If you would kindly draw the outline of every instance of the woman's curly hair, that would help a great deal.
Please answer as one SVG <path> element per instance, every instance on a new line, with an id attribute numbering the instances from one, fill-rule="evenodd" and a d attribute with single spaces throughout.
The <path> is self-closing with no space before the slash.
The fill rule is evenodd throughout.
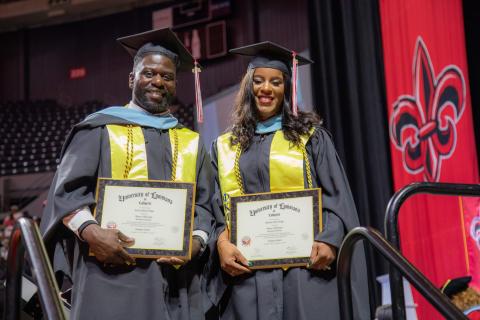
<path id="1" fill-rule="evenodd" d="M 479 293 L 470 287 L 465 290 L 452 296 L 451 300 L 452 300 L 453 304 L 459 308 L 460 310 L 464 311 L 474 306 L 480 305 L 480 293 Z"/>
<path id="2" fill-rule="evenodd" d="M 253 91 L 253 83 L 254 69 L 249 69 L 244 76 L 241 82 L 239 91 L 237 94 L 234 106 L 231 144 L 233 145 L 240 144 L 242 149 L 246 149 L 250 144 L 255 133 L 256 124 L 259 120 L 258 112 L 256 106 L 255 97 Z M 320 117 L 314 113 L 310 112 L 305 112 L 299 111 L 296 118 L 291 111 L 291 77 L 287 74 L 283 73 L 285 93 L 281 109 L 282 115 L 282 129 L 287 140 L 298 145 L 301 141 L 300 136 L 308 133 L 311 128 L 322 124 Z"/>

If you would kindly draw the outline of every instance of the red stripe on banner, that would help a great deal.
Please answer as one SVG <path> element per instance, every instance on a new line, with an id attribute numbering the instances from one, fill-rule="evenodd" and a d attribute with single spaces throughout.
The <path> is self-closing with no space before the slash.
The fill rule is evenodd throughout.
<path id="1" fill-rule="evenodd" d="M 462 5 L 461 0 L 380 0 L 380 6 L 389 124 L 393 178 L 395 191 L 414 181 L 470 183 L 479 183 L 470 98 L 463 25 Z M 466 224 L 473 220 L 464 214 L 458 197 L 418 195 L 406 202 L 400 213 L 400 235 L 403 254 L 439 288 L 447 279 L 471 274 L 478 287 L 479 257 L 470 253 L 473 249 L 468 247 Z M 439 314 L 415 291 L 414 299 L 417 304 L 418 319 L 440 319 Z"/>

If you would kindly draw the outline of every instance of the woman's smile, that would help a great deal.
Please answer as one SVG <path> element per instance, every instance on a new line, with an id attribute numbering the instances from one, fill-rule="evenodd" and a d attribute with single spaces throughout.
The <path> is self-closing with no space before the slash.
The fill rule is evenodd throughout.
<path id="1" fill-rule="evenodd" d="M 260 120 L 264 121 L 279 113 L 284 97 L 284 81 L 283 74 L 280 70 L 271 68 L 256 68 L 253 77 L 253 89 L 257 109 Z"/>

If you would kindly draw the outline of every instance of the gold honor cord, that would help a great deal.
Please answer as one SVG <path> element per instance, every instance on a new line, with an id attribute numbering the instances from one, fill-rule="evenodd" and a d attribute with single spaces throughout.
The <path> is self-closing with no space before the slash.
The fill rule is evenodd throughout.
<path id="1" fill-rule="evenodd" d="M 238 144 L 236 147 L 235 156 L 234 171 L 238 186 L 239 186 L 239 191 L 241 195 L 244 195 L 245 193 L 242 179 L 240 170 L 239 161 L 241 154 L 242 150 L 240 146 Z"/>
<path id="2" fill-rule="evenodd" d="M 169 130 L 169 134 L 172 151 L 172 169 L 171 180 L 175 181 L 196 183 L 196 165 L 198 153 L 199 138 L 199 134 L 186 128 L 173 128 Z"/>
<path id="3" fill-rule="evenodd" d="M 311 171 L 311 167 L 309 159 L 306 150 L 306 145 L 313 134 L 315 130 L 315 128 L 311 128 L 308 134 L 306 135 L 302 135 L 301 137 L 302 143 L 300 147 L 302 152 L 305 163 L 305 168 L 307 179 L 307 185 L 309 189 L 313 188 L 313 185 Z"/>
<path id="4" fill-rule="evenodd" d="M 174 128 L 169 131 L 170 135 L 169 134 L 171 141 L 172 156 L 171 175 L 171 181 L 175 181 L 176 179 L 176 172 L 178 157 L 178 137 L 177 130 Z"/>
<path id="5" fill-rule="evenodd" d="M 148 180 L 148 170 L 147 157 L 144 138 L 142 129 L 138 126 L 128 125 L 106 125 L 109 135 L 111 157 L 111 161 L 112 179 L 129 179 Z"/>
<path id="6" fill-rule="evenodd" d="M 305 145 L 302 145 L 302 151 L 305 163 L 305 167 L 307 178 L 307 184 L 309 189 L 313 188 L 313 185 L 311 173 L 311 168 L 309 159 L 307 154 Z"/>

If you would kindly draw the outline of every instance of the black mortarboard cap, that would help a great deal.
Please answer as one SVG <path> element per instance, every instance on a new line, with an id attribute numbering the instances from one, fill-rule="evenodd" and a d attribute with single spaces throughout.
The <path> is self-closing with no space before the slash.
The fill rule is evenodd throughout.
<path id="1" fill-rule="evenodd" d="M 268 41 L 262 42 L 237 48 L 229 50 L 231 53 L 253 57 L 248 67 L 250 69 L 262 67 L 277 69 L 287 74 L 291 74 L 292 63 L 294 52 L 298 65 L 312 64 L 313 61 L 297 54 L 293 51 L 275 43 Z"/>
<path id="2" fill-rule="evenodd" d="M 467 289 L 472 278 L 471 276 L 464 276 L 466 277 L 461 277 L 447 280 L 443 286 L 442 285 L 441 291 L 450 298 L 454 295 L 459 293 Z"/>
<path id="3" fill-rule="evenodd" d="M 144 32 L 119 38 L 117 40 L 127 51 L 132 57 L 142 57 L 148 54 L 157 53 L 164 55 L 172 59 L 177 66 L 178 70 L 188 71 L 194 68 L 195 61 L 193 57 L 173 31 L 169 28 L 163 28 Z"/>

